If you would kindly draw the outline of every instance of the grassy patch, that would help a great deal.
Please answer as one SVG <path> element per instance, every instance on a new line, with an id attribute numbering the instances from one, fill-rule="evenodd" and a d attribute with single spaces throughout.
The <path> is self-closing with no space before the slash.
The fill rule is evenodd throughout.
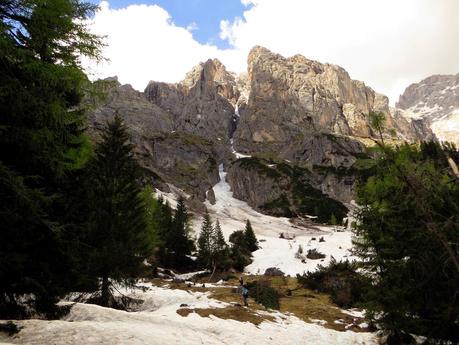
<path id="1" fill-rule="evenodd" d="M 288 277 L 244 276 L 244 283 L 253 285 L 256 281 L 269 281 L 271 287 L 277 291 L 279 295 L 279 311 L 286 314 L 291 314 L 308 323 L 312 323 L 312 320 L 322 320 L 326 321 L 325 328 L 333 329 L 339 331 L 353 330 L 357 332 L 362 331 L 367 331 L 356 326 L 352 326 L 363 322 L 362 318 L 353 317 L 342 312 L 338 306 L 332 302 L 329 294 L 323 293 L 318 293 L 310 289 L 305 288 L 299 284 L 296 277 Z M 195 312 L 204 318 L 210 315 L 225 319 L 231 319 L 243 322 L 248 321 L 257 325 L 265 320 L 274 321 L 275 319 L 271 316 L 258 313 L 261 311 L 266 311 L 265 307 L 255 301 L 252 295 L 249 296 L 249 308 L 238 306 L 243 303 L 240 291 L 234 287 L 239 285 L 238 278 L 235 276 L 228 280 L 228 287 L 208 288 L 202 288 L 202 281 L 205 285 L 205 278 L 200 278 L 200 282 L 193 286 L 189 287 L 183 283 L 175 283 L 156 280 L 155 285 L 162 286 L 166 285 L 170 288 L 176 288 L 188 291 L 210 292 L 208 297 L 234 305 L 224 308 L 195 308 L 181 308 L 176 311 L 181 315 L 186 316 L 193 312 Z M 338 319 L 340 323 L 335 323 Z"/>

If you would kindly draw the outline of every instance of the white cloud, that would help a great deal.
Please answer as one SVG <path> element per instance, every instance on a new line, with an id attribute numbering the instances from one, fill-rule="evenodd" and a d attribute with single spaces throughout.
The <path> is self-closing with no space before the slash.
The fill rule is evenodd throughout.
<path id="1" fill-rule="evenodd" d="M 292 0 L 240 0 L 248 7 L 242 18 L 236 18 L 231 22 L 222 20 L 220 38 L 228 40 L 232 49 L 222 50 L 211 44 L 203 45 L 192 38 L 193 25 L 186 27 L 176 26 L 168 13 L 158 5 L 132 5 L 123 9 L 111 9 L 106 1 L 101 2 L 101 9 L 95 16 L 92 28 L 95 33 L 107 36 L 107 47 L 104 55 L 112 61 L 98 66 L 90 65 L 95 77 L 103 77 L 117 75 L 122 83 L 130 83 L 141 91 L 150 80 L 177 82 L 196 64 L 209 58 L 218 57 L 231 71 L 240 72 L 245 71 L 247 55 L 252 46 L 261 45 L 285 56 L 290 56 L 299 53 L 314 60 L 338 64 L 347 69 L 352 78 L 363 80 L 375 90 L 390 95 L 392 104 L 408 84 L 437 73 L 459 73 L 459 37 L 459 0 Z"/>
<path id="2" fill-rule="evenodd" d="M 459 72 L 459 0 L 453 0 L 283 0 L 242 0 L 254 5 L 244 13 L 243 19 L 237 17 L 232 23 L 222 20 L 220 37 L 229 41 L 232 46 L 241 51 L 247 51 L 257 43 L 283 55 L 289 56 L 299 53 L 309 58 L 324 62 L 338 64 L 345 68 L 353 78 L 362 80 L 375 89 L 390 96 L 392 104 L 396 101 L 399 95 L 409 83 L 418 81 L 432 74 Z"/>
<path id="3" fill-rule="evenodd" d="M 156 5 L 134 5 L 121 9 L 111 9 L 107 1 L 101 1 L 100 9 L 96 14 L 91 24 L 91 31 L 100 35 L 106 35 L 105 41 L 107 46 L 104 50 L 104 56 L 111 61 L 97 65 L 87 63 L 87 68 L 93 79 L 117 75 L 121 83 L 129 83 L 138 90 L 143 90 L 150 80 L 173 82 L 181 80 L 188 71 L 199 62 L 215 57 L 220 54 L 216 46 L 208 45 L 203 45 L 194 40 L 191 32 L 193 27 L 184 28 L 175 25 L 167 11 Z"/>

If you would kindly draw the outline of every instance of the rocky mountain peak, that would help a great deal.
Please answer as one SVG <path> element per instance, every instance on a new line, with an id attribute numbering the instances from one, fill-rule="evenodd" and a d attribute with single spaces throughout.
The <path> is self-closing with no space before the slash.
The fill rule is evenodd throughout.
<path id="1" fill-rule="evenodd" d="M 210 59 L 197 65 L 178 83 L 150 82 L 142 93 L 113 80 L 107 99 L 91 115 L 94 130 L 99 130 L 104 122 L 116 112 L 123 116 L 129 128 L 136 147 L 137 156 L 145 168 L 152 172 L 152 177 L 162 189 L 167 188 L 170 182 L 201 201 L 212 195 L 212 187 L 219 179 L 218 166 L 223 163 L 228 170 L 228 178 L 232 189 L 239 198 L 258 208 L 285 200 L 295 203 L 298 198 L 294 190 L 279 189 L 273 194 L 273 188 L 262 187 L 266 179 L 263 174 L 272 176 L 272 185 L 290 185 L 290 181 L 301 174 L 301 183 L 309 186 L 305 193 L 315 193 L 320 200 L 326 195 L 342 202 L 352 201 L 355 179 L 350 172 L 357 158 L 366 152 L 358 137 L 368 138 L 373 135 L 369 123 L 369 112 L 381 111 L 386 115 L 388 127 L 394 127 L 402 138 L 414 140 L 430 135 L 420 119 L 415 125 L 397 113 L 392 115 L 389 109 L 387 97 L 377 93 L 360 81 L 352 80 L 348 73 L 339 66 L 317 62 L 300 55 L 285 58 L 257 45 L 248 55 L 248 69 L 246 74 L 236 75 L 228 71 L 218 59 Z M 298 209 L 292 204 L 291 212 Z M 279 163 L 279 171 L 273 166 Z"/>
<path id="2" fill-rule="evenodd" d="M 459 146 L 459 74 L 454 75 L 434 75 L 427 78 L 418 83 L 411 84 L 400 97 L 396 105 L 404 116 L 411 119 L 418 119 L 426 121 L 440 140 L 455 142 Z"/>

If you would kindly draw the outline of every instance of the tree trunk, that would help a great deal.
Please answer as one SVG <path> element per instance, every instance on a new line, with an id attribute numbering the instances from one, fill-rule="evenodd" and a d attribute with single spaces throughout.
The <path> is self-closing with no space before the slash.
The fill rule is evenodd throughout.
<path id="1" fill-rule="evenodd" d="M 108 307 L 110 295 L 109 286 L 110 285 L 109 281 L 108 276 L 104 275 L 102 279 L 101 298 L 101 302 L 102 306 Z"/>

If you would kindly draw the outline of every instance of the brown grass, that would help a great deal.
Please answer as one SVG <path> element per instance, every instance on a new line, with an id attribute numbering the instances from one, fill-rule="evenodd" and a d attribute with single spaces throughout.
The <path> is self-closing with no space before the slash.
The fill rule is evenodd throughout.
<path id="1" fill-rule="evenodd" d="M 341 309 L 331 302 L 329 295 L 321 293 L 316 293 L 299 285 L 296 278 L 291 277 L 244 276 L 244 282 L 250 282 L 260 280 L 269 280 L 272 287 L 279 291 L 281 296 L 280 301 L 280 311 L 284 313 L 288 313 L 292 314 L 308 323 L 312 323 L 311 319 L 327 321 L 323 326 L 327 328 L 339 331 L 352 330 L 357 332 L 362 331 L 369 331 L 353 325 L 363 322 L 363 318 L 356 318 L 342 312 Z M 239 292 L 231 287 L 219 287 L 203 288 L 202 284 L 207 282 L 205 278 L 201 278 L 195 285 L 190 287 L 183 283 L 174 283 L 161 280 L 155 280 L 151 282 L 158 286 L 167 286 L 173 289 L 180 289 L 193 292 L 209 292 L 209 297 L 232 305 L 225 308 L 212 308 L 198 309 L 183 308 L 176 310 L 179 315 L 186 316 L 193 312 L 203 317 L 208 317 L 210 314 L 223 319 L 231 319 L 243 322 L 248 321 L 258 326 L 263 320 L 274 321 L 274 317 L 267 315 L 261 315 L 256 312 L 267 309 L 249 297 L 249 308 L 241 307 L 242 302 L 242 298 Z M 225 284 L 231 286 L 239 286 L 238 277 L 228 280 Z M 334 320 L 341 320 L 345 324 L 336 324 Z M 345 325 L 350 325 L 346 330 Z"/>
<path id="2" fill-rule="evenodd" d="M 208 317 L 211 315 L 223 319 L 230 319 L 235 320 L 241 322 L 249 322 L 255 325 L 259 325 L 262 321 L 274 321 L 274 317 L 267 315 L 258 315 L 253 309 L 239 306 L 231 306 L 224 308 L 198 308 L 194 309 L 186 308 L 182 308 L 177 310 L 178 314 L 184 317 L 188 316 L 191 313 L 196 313 L 202 317 Z"/>

